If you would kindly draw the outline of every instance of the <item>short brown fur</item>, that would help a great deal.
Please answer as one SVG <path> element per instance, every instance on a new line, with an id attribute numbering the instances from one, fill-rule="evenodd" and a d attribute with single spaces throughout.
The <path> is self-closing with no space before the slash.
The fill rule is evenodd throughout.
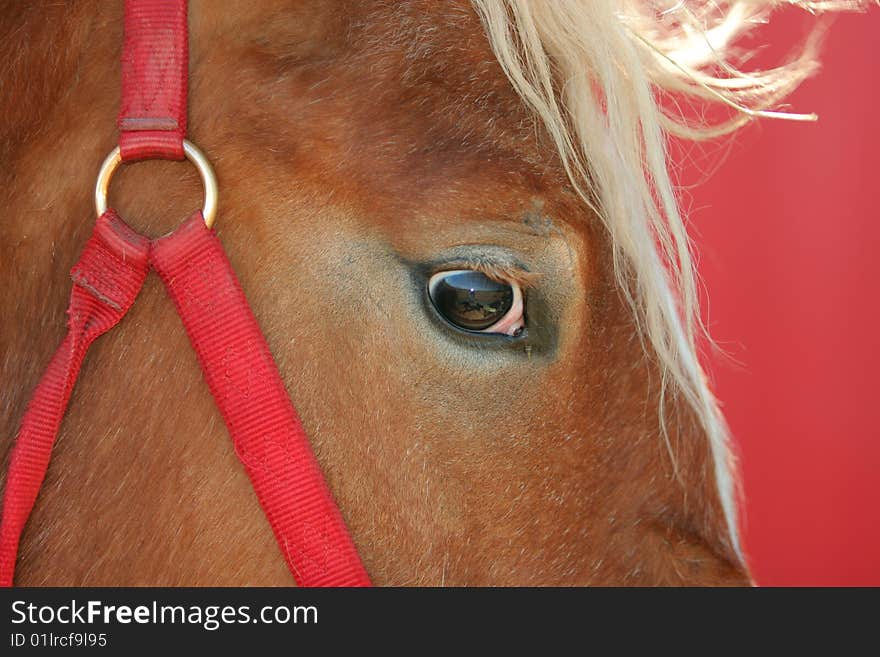
<path id="1" fill-rule="evenodd" d="M 376 584 L 746 584 L 749 577 L 729 548 L 706 440 L 682 405 L 670 403 L 671 437 L 680 472 L 675 476 L 658 421 L 659 374 L 644 352 L 612 274 L 608 237 L 568 186 L 552 146 L 515 96 L 493 57 L 477 17 L 467 2 L 286 2 L 190 4 L 190 137 L 212 158 L 222 186 L 218 230 L 273 352 L 363 559 Z M 127 319 L 92 348 L 74 393 L 37 506 L 23 538 L 16 583 L 35 585 L 271 585 L 293 583 L 201 376 L 179 320 L 156 277 L 152 275 Z M 121 4 L 83 0 L 70 4 L 9 2 L 0 7 L 0 281 L 0 438 L 7 453 L 31 391 L 63 334 L 69 270 L 94 223 L 90 192 L 97 165 L 114 144 L 122 31 Z M 420 267 L 458 249 L 513 252 L 536 275 L 529 293 L 531 341 L 487 347 L 464 341 L 431 318 L 418 283 Z M 114 182 L 110 200 L 134 227 L 150 235 L 166 233 L 200 201 L 197 175 L 186 164 L 153 162 L 125 168 Z"/>

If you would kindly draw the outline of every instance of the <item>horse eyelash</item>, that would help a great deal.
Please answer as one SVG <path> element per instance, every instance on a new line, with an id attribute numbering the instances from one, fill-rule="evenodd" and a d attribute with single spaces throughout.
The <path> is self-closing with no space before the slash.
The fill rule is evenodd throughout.
<path id="1" fill-rule="evenodd" d="M 491 279 L 503 284 L 509 284 L 513 283 L 519 286 L 522 291 L 535 287 L 542 274 L 538 272 L 532 272 L 515 265 L 506 265 L 481 259 L 461 259 L 445 263 L 442 269 L 438 269 L 436 273 L 447 269 L 450 270 L 458 268 L 479 271 Z"/>

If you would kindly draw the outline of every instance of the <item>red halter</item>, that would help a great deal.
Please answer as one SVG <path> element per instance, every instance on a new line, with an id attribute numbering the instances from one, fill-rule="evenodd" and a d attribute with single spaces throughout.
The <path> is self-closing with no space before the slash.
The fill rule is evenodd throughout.
<path id="1" fill-rule="evenodd" d="M 32 509 L 49 464 L 52 447 L 85 354 L 92 342 L 119 322 L 134 301 L 150 268 L 159 274 L 183 322 L 215 400 L 293 576 L 300 586 L 370 586 L 369 579 L 309 444 L 268 347 L 215 233 L 210 228 L 217 207 L 213 173 L 201 153 L 185 140 L 188 56 L 186 0 L 126 0 L 119 147 L 104 163 L 96 192 L 99 214 L 93 234 L 72 271 L 73 286 L 68 313 L 68 333 L 52 359 L 30 401 L 14 446 L 6 481 L 0 525 L 0 585 L 11 587 L 20 536 Z M 117 163 L 151 158 L 182 159 L 186 156 L 196 162 L 206 186 L 206 205 L 169 236 L 151 241 L 129 228 L 113 209 L 105 209 L 106 188 Z"/>

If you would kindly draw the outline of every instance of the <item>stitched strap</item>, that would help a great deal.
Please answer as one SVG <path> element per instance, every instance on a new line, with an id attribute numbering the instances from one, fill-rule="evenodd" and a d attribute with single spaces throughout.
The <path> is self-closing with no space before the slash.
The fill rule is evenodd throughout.
<path id="1" fill-rule="evenodd" d="M 119 144 L 123 161 L 157 158 L 180 160 L 184 158 L 183 141 L 186 135 L 188 61 L 187 0 L 125 0 L 124 39 L 122 58 L 122 92 L 118 126 L 120 130 Z"/>
<path id="2" fill-rule="evenodd" d="M 134 301 L 148 271 L 149 242 L 128 228 L 111 209 L 97 220 L 93 234 L 71 273 L 74 282 L 68 309 L 68 333 L 56 352 L 30 400 L 13 448 L 4 491 L 2 518 L 0 522 L 0 586 L 11 586 L 20 536 L 33 507 L 48 466 L 53 445 L 86 352 L 95 339 L 117 324 Z"/>
<path id="3" fill-rule="evenodd" d="M 11 586 L 20 536 L 46 473 L 54 441 L 88 346 L 122 318 L 140 289 L 150 264 L 158 271 L 178 309 L 219 408 L 292 573 L 300 586 L 366 586 L 370 583 L 284 387 L 268 348 L 220 244 L 198 211 L 172 235 L 151 243 L 128 228 L 111 209 L 98 220 L 94 233 L 72 273 L 74 282 L 69 309 L 69 333 L 53 358 L 29 404 L 12 453 L 5 489 L 0 527 L 0 585 Z M 122 101 L 119 119 L 121 153 L 124 161 L 151 158 L 182 159 L 186 126 L 187 32 L 185 0 L 126 0 L 122 77 Z"/>
<path id="4" fill-rule="evenodd" d="M 370 582 L 285 389 L 268 346 L 256 322 L 218 238 L 205 225 L 199 211 L 170 236 L 152 242 L 151 261 L 178 310 L 216 402 L 289 567 L 299 586 L 370 586 Z"/>

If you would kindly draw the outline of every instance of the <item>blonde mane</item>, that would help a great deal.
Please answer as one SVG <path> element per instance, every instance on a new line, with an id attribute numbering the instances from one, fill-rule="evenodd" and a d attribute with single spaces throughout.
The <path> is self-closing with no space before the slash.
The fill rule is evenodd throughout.
<path id="1" fill-rule="evenodd" d="M 695 267 L 687 231 L 668 170 L 667 137 L 701 140 L 728 134 L 757 117 L 813 120 L 816 116 L 777 111 L 779 103 L 817 68 L 816 53 L 821 34 L 821 23 L 805 41 L 796 57 L 771 69 L 744 72 L 741 65 L 748 53 L 735 48 L 741 37 L 766 20 L 777 5 L 795 5 L 812 12 L 864 9 L 867 1 L 729 0 L 471 0 L 483 22 L 494 53 L 518 94 L 545 126 L 578 193 L 601 218 L 611 237 L 616 278 L 634 313 L 644 340 L 659 360 L 662 374 L 661 405 L 665 393 L 680 395 L 694 411 L 711 445 L 715 475 L 733 549 L 741 555 L 738 533 L 735 463 L 731 455 L 728 429 L 699 359 L 699 344 L 708 337 L 699 312 Z M 679 103 L 716 105 L 728 111 L 717 121 L 695 120 L 665 106 Z M 661 428 L 675 462 L 661 410 Z"/>

